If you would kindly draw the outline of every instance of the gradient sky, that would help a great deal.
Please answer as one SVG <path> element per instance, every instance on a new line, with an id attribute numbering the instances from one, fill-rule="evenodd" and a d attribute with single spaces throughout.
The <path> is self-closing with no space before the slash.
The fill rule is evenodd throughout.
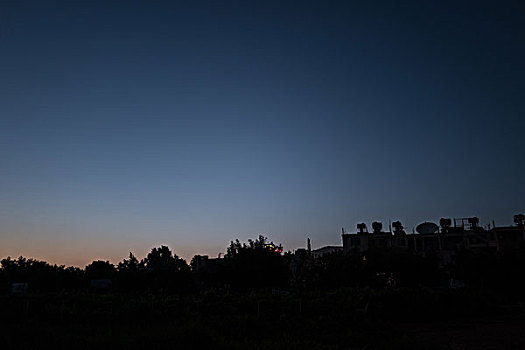
<path id="1" fill-rule="evenodd" d="M 308 236 L 314 247 L 341 244 L 340 227 L 353 231 L 357 222 L 401 220 L 409 230 L 421 221 L 478 215 L 483 223 L 512 224 L 512 215 L 525 211 L 525 9 L 523 2 L 397 1 L 214 1 L 45 1 L 1 0 L 0 9 L 0 257 L 23 255 L 61 264 L 83 266 L 95 259 L 121 260 L 131 251 L 143 258 L 152 247 L 167 243 L 176 254 L 190 260 L 194 254 L 218 255 L 235 237 L 244 240 L 263 234 L 288 250 L 303 247 Z"/>

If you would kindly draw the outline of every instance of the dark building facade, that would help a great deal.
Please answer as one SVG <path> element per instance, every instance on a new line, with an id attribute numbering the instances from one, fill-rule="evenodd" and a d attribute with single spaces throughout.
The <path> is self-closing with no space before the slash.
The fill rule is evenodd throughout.
<path id="1" fill-rule="evenodd" d="M 420 224 L 416 229 L 418 233 L 407 234 L 398 220 L 392 224 L 393 230 L 383 231 L 381 223 L 375 221 L 372 225 L 373 231 L 369 232 L 365 223 L 358 224 L 356 233 L 342 233 L 343 251 L 348 254 L 365 252 L 374 249 L 390 249 L 424 254 L 431 253 L 440 253 L 444 259 L 458 251 L 467 249 L 472 250 L 481 250 L 498 251 L 515 247 L 525 239 L 525 215 L 519 214 L 514 217 L 514 225 L 503 227 L 494 227 L 484 228 L 479 225 L 479 221 L 477 217 L 453 219 L 441 218 L 439 226 L 428 222 Z"/>

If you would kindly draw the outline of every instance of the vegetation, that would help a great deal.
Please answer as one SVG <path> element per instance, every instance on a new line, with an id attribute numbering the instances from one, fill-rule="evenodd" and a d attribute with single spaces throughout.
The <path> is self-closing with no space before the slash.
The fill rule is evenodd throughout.
<path id="1" fill-rule="evenodd" d="M 368 251 L 366 255 L 337 253 L 314 258 L 306 251 L 297 254 L 281 253 L 282 248 L 261 236 L 246 243 L 231 242 L 223 259 L 195 256 L 189 265 L 165 246 L 154 248 L 141 261 L 131 253 L 128 258 L 114 265 L 108 261 L 94 261 L 83 269 L 53 265 L 33 259 L 7 257 L 1 261 L 0 278 L 0 307 L 2 311 L 0 342 L 4 348 L 32 349 L 44 344 L 58 348 L 78 348 L 109 347 L 116 348 L 205 347 L 299 349 L 363 349 L 438 349 L 465 348 L 462 344 L 468 344 L 472 348 L 483 348 L 489 341 L 473 343 L 447 336 L 458 327 L 463 327 L 475 337 L 481 337 L 485 326 L 494 332 L 495 326 L 483 323 L 487 318 L 523 329 L 525 318 L 520 306 L 525 300 L 525 289 L 522 277 L 525 266 L 525 250 L 521 248 L 494 253 L 460 252 L 450 264 L 443 264 L 437 256 L 424 256 L 392 251 Z M 430 343 L 416 331 L 426 325 L 436 334 L 447 335 L 435 339 Z M 513 340 L 501 348 L 519 348 L 525 345 L 514 339 L 511 326 L 499 330 Z M 27 284 L 27 292 L 13 293 L 13 283 Z M 452 323 L 451 329 L 434 330 L 436 322 L 441 325 Z"/>

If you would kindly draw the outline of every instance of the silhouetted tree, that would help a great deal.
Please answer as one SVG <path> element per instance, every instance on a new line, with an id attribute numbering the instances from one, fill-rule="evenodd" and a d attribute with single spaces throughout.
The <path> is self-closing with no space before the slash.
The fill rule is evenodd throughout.
<path id="1" fill-rule="evenodd" d="M 86 266 L 85 270 L 88 278 L 95 279 L 109 278 L 113 277 L 115 270 L 115 266 L 108 261 L 97 260 Z"/>
<path id="2" fill-rule="evenodd" d="M 190 281 L 191 277 L 190 272 L 190 268 L 184 259 L 180 258 L 175 254 L 166 246 L 162 246 L 158 248 L 153 248 L 147 256 L 141 263 L 146 267 L 147 281 L 146 283 L 151 287 L 156 289 L 160 288 L 164 289 L 181 291 L 186 290 L 190 287 Z"/>
<path id="3" fill-rule="evenodd" d="M 132 252 L 129 253 L 129 258 L 127 259 L 123 259 L 123 261 L 118 263 L 118 271 L 121 272 L 133 272 L 138 271 L 141 266 L 144 265 L 140 263 L 138 259 L 134 256 Z"/>
<path id="4" fill-rule="evenodd" d="M 282 249 L 281 245 L 276 247 L 272 242 L 268 243 L 267 237 L 260 235 L 256 240 L 248 240 L 248 244 L 242 243 L 238 240 L 230 243 L 225 256 L 225 261 L 226 277 L 227 281 L 237 288 L 243 289 L 248 288 L 259 288 L 277 286 L 283 286 L 287 284 L 289 276 L 289 270 L 287 265 L 281 254 Z"/>
<path id="5" fill-rule="evenodd" d="M 123 259 L 123 261 L 119 262 L 117 268 L 118 272 L 116 275 L 116 287 L 122 291 L 131 291 L 142 290 L 147 288 L 147 282 L 140 270 L 144 267 L 144 263 L 139 261 L 133 254 L 131 251 L 128 259 Z"/>
<path id="6" fill-rule="evenodd" d="M 172 253 L 170 249 L 166 246 L 162 246 L 158 248 L 153 248 L 151 251 L 143 261 L 146 267 L 155 271 L 187 272 L 189 271 L 189 267 L 185 261 L 177 256 L 178 255 Z"/>
<path id="7" fill-rule="evenodd" d="M 30 283 L 30 291 L 47 291 L 71 288 L 79 288 L 81 284 L 82 272 L 80 269 L 71 267 L 66 269 L 64 265 L 51 265 L 46 262 L 31 258 L 27 259 L 21 256 L 17 259 L 13 259 L 9 257 L 1 260 L 2 268 L 2 289 L 7 290 L 10 283 L 23 282 Z"/>

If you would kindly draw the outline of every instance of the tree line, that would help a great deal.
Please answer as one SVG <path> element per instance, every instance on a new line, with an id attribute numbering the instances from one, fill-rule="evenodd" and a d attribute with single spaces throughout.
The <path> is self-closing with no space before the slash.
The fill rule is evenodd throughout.
<path id="1" fill-rule="evenodd" d="M 281 253 L 283 247 L 275 245 L 265 237 L 261 236 L 244 244 L 237 240 L 231 242 L 224 257 L 220 259 L 210 259 L 196 254 L 189 264 L 175 254 L 166 246 L 155 247 L 141 260 L 132 253 L 116 265 L 104 260 L 93 261 L 83 269 L 61 265 L 52 265 L 44 261 L 21 257 L 14 259 L 8 257 L 1 260 L 0 277 L 0 291 L 7 294 L 14 283 L 27 283 L 30 292 L 80 291 L 103 289 L 119 292 L 147 292 L 192 293 L 210 289 L 229 291 L 280 290 L 333 290 L 346 287 L 369 288 L 431 288 L 436 289 L 467 288 L 521 300 L 525 294 L 525 284 L 522 279 L 525 272 L 525 248 L 520 247 L 496 253 L 465 251 L 460 252 L 447 264 L 437 255 L 428 254 L 424 256 L 401 251 L 387 250 L 371 250 L 362 254 L 346 254 L 339 252 L 315 258 L 307 251 Z"/>

